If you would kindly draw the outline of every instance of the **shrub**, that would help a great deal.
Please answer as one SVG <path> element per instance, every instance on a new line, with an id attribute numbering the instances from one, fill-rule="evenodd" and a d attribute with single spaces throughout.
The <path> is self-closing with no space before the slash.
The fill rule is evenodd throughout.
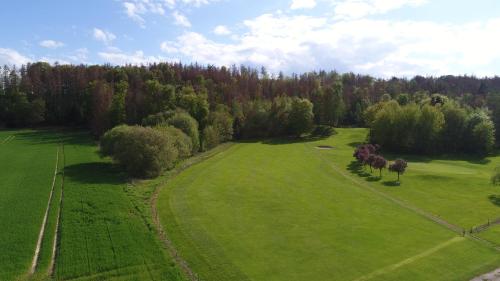
<path id="1" fill-rule="evenodd" d="M 336 134 L 336 132 L 334 128 L 330 126 L 324 125 L 317 125 L 311 134 L 316 137 L 328 137 L 332 135 Z"/>
<path id="2" fill-rule="evenodd" d="M 174 164 L 178 157 L 178 152 L 175 146 L 173 139 L 154 129 L 137 126 L 130 127 L 126 126 L 119 126 L 107 133 L 103 138 L 101 144 L 101 155 L 108 155 L 121 166 L 130 176 L 148 178 L 159 176 L 163 170 L 173 167 Z"/>
<path id="3" fill-rule="evenodd" d="M 187 113 L 182 111 L 177 111 L 174 115 L 167 120 L 167 124 L 175 127 L 183 131 L 186 135 L 190 137 L 192 141 L 192 153 L 198 152 L 200 148 L 200 144 L 198 126 L 198 122 L 191 116 Z"/>
<path id="4" fill-rule="evenodd" d="M 101 137 L 100 144 L 100 155 L 104 157 L 105 156 L 110 156 L 114 155 L 115 151 L 115 147 L 117 143 L 118 143 L 126 137 L 128 132 L 130 131 L 132 127 L 125 125 L 121 125 L 114 128 L 107 132 Z"/>
<path id="5" fill-rule="evenodd" d="M 174 127 L 166 125 L 161 125 L 153 128 L 163 134 L 166 138 L 170 138 L 178 152 L 179 158 L 182 159 L 186 158 L 192 155 L 192 141 L 190 137 L 186 135 L 183 131 Z"/>
<path id="6" fill-rule="evenodd" d="M 216 146 L 220 143 L 220 137 L 218 134 L 217 130 L 212 126 L 207 126 L 203 131 L 203 150 L 205 151 L 215 147 Z"/>

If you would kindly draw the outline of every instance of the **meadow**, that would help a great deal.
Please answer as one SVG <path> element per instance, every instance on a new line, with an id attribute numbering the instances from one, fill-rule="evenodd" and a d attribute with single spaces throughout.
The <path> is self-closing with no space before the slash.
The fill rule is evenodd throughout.
<path id="1" fill-rule="evenodd" d="M 409 167 L 399 186 L 395 182 L 397 175 L 384 171 L 381 180 L 377 171 L 371 174 L 368 168 L 359 167 L 353 163 L 352 153 L 355 147 L 366 140 L 367 129 L 339 129 L 338 134 L 327 139 L 298 141 L 294 140 L 250 142 L 239 143 L 211 158 L 186 170 L 165 185 L 161 190 L 157 205 L 161 221 L 174 245 L 202 280 L 468 280 L 499 266 L 498 237 L 500 227 L 492 227 L 472 237 L 461 232 L 500 216 L 499 204 L 493 199 L 500 193 L 500 189 L 490 184 L 489 179 L 494 166 L 500 161 L 499 157 L 480 159 L 441 156 L 434 159 L 407 155 L 385 155 L 390 159 L 401 156 L 409 159 Z M 333 147 L 331 149 L 317 149 L 320 145 Z"/>
<path id="2" fill-rule="evenodd" d="M 183 280 L 169 255 L 164 251 L 151 224 L 150 214 L 144 214 L 148 202 L 141 199 L 142 194 L 131 193 L 129 180 L 110 162 L 99 157 L 96 144 L 85 132 L 28 131 L 1 131 L 0 139 L 6 140 L 0 146 L 0 175 L 2 179 L 0 203 L 0 228 L 8 231 L 0 232 L 0 280 L 50 280 Z M 48 216 L 34 274 L 29 273 L 43 219 L 47 206 L 53 179 L 54 183 L 53 196 L 48 209 Z M 54 175 L 57 157 L 59 158 L 56 177 Z"/>
<path id="3" fill-rule="evenodd" d="M 468 280 L 500 266 L 500 225 L 494 225 L 470 236 L 468 230 L 500 217 L 500 189 L 488 182 L 493 168 L 500 163 L 500 156 L 481 159 L 446 155 L 432 158 L 419 156 L 384 154 L 390 160 L 403 156 L 410 163 L 398 186 L 395 182 L 397 176 L 384 170 L 381 178 L 367 167 L 359 167 L 352 156 L 353 149 L 366 139 L 367 129 L 338 129 L 338 134 L 326 139 L 289 139 L 241 142 L 225 145 L 181 162 L 177 168 L 154 180 L 132 181 L 114 164 L 98 155 L 96 142 L 85 132 L 44 130 L 0 131 L 0 175 L 2 179 L 0 203 L 0 228 L 7 230 L 0 233 L 0 280 L 185 280 L 190 278 L 179 269 L 179 263 L 184 261 L 199 280 Z M 30 271 L 41 228 L 40 249 L 33 275 Z M 160 236 L 156 226 L 155 215 L 162 224 L 166 237 Z M 47 212 L 46 226 L 41 227 Z M 321 145 L 332 149 L 317 149 Z"/>

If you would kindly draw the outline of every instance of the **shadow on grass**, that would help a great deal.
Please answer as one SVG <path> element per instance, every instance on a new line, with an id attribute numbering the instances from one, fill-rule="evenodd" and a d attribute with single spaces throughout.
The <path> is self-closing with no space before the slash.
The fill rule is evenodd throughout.
<path id="1" fill-rule="evenodd" d="M 365 143 L 363 142 L 352 142 L 347 145 L 354 148 L 356 148 L 361 145 Z"/>
<path id="2" fill-rule="evenodd" d="M 126 181 L 123 173 L 117 166 L 107 162 L 91 162 L 89 163 L 83 163 L 71 165 L 65 167 L 65 175 L 69 180 L 84 184 L 107 184 L 111 185 L 122 184 Z"/>
<path id="3" fill-rule="evenodd" d="M 496 206 L 500 207 L 500 195 L 490 195 L 488 198 L 492 204 L 496 205 Z"/>
<path id="4" fill-rule="evenodd" d="M 386 151 L 382 151 L 382 154 L 388 159 L 395 159 L 400 158 L 404 159 L 409 162 L 422 163 L 428 163 L 435 160 L 452 161 L 465 161 L 472 164 L 476 164 L 485 165 L 490 163 L 491 161 L 490 159 L 480 155 L 474 154 L 467 154 L 463 153 L 449 154 L 425 155 L 420 155 L 403 153 L 399 153 Z M 500 153 L 496 152 L 494 154 L 487 156 L 490 157 L 500 156 Z"/>
<path id="5" fill-rule="evenodd" d="M 401 183 L 397 181 L 385 181 L 381 183 L 385 186 L 392 187 L 397 187 L 401 185 Z"/>
<path id="6" fill-rule="evenodd" d="M 363 166 L 358 162 L 356 161 L 351 161 L 351 163 L 347 166 L 347 170 L 354 174 L 355 174 L 361 177 L 367 177 L 368 179 L 373 177 L 372 174 L 364 170 Z"/>
<path id="7" fill-rule="evenodd" d="M 365 181 L 372 182 L 376 182 L 381 180 L 382 179 L 378 176 L 375 176 L 371 175 L 365 179 L 367 180 Z"/>
<path id="8" fill-rule="evenodd" d="M 63 143 L 69 145 L 95 145 L 94 141 L 88 132 L 82 131 L 67 130 L 61 129 L 63 130 L 47 130 L 25 131 L 21 131 L 15 134 L 17 140 L 20 140 L 29 144 L 37 145 L 38 144 L 56 144 Z"/>

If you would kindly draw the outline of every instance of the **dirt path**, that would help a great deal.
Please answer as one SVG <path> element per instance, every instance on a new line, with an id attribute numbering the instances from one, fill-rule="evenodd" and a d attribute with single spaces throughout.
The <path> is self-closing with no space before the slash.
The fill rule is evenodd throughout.
<path id="1" fill-rule="evenodd" d="M 56 180 L 58 168 L 59 160 L 59 147 L 57 148 L 56 159 L 55 169 L 54 171 L 53 180 L 49 197 L 46 210 L 44 216 L 42 224 L 40 230 L 33 258 L 31 265 L 30 272 L 29 270 L 30 275 L 34 274 L 35 271 L 37 266 L 41 247 L 44 235 L 50 207 L 53 195 L 54 188 Z"/>
<path id="2" fill-rule="evenodd" d="M 197 275 L 190 267 L 187 261 L 183 259 L 175 248 L 171 240 L 169 239 L 165 230 L 161 224 L 157 208 L 157 204 L 159 193 L 166 183 L 181 172 L 190 167 L 229 149 L 234 144 L 230 143 L 226 143 L 210 151 L 198 155 L 186 160 L 179 166 L 172 170 L 168 176 L 161 182 L 157 185 L 150 200 L 153 221 L 157 229 L 160 239 L 170 254 L 174 259 L 175 262 L 181 269 L 189 279 L 191 281 L 198 281 L 200 280 Z"/>
<path id="3" fill-rule="evenodd" d="M 470 280 L 471 281 L 500 281 L 500 268 L 497 269 L 493 271 L 477 277 Z"/>
<path id="4" fill-rule="evenodd" d="M 53 239 L 53 244 L 51 256 L 51 259 L 49 267 L 49 276 L 53 277 L 55 272 L 55 263 L 57 258 L 58 252 L 58 247 L 60 231 L 60 224 L 61 218 L 62 208 L 64 193 L 64 173 L 65 163 L 64 144 L 62 147 L 62 156 L 63 162 L 62 166 L 61 189 L 61 194 L 60 199 L 58 205 L 59 206 L 56 220 L 56 224 L 55 231 Z"/>
<path id="5" fill-rule="evenodd" d="M 413 262 L 426 257 L 448 246 L 457 242 L 462 241 L 466 238 L 463 237 L 454 237 L 427 250 L 421 253 L 386 267 L 375 271 L 369 274 L 363 276 L 353 281 L 365 281 L 384 274 L 388 273 Z"/>

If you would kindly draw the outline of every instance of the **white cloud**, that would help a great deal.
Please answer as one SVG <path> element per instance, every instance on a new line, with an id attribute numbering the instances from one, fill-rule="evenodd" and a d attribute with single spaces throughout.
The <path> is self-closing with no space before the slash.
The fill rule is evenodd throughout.
<path id="1" fill-rule="evenodd" d="M 174 11 L 172 14 L 172 16 L 174 19 L 174 24 L 185 27 L 191 27 L 191 24 L 188 18 L 182 14 L 178 11 Z"/>
<path id="2" fill-rule="evenodd" d="M 179 15 L 184 19 L 177 20 L 178 18 L 174 16 L 176 20 L 176 24 L 184 26 L 188 23 L 187 18 L 178 12 L 179 8 L 199 7 L 210 4 L 210 3 L 220 1 L 218 0 L 122 0 L 123 7 L 126 15 L 137 23 L 142 27 L 145 28 L 146 21 L 146 17 L 150 15 L 166 15 L 166 10 L 177 10 L 173 13 Z"/>
<path id="3" fill-rule="evenodd" d="M 54 49 L 62 47 L 65 45 L 64 43 L 52 40 L 44 40 L 39 42 L 39 45 L 45 48 Z"/>
<path id="4" fill-rule="evenodd" d="M 500 64 L 500 37 L 495 36 L 500 29 L 500 18 L 496 19 L 460 24 L 451 24 L 423 21 L 377 20 L 373 19 L 335 20 L 325 17 L 294 16 L 282 14 L 267 14 L 243 22 L 246 31 L 232 43 L 223 43 L 208 39 L 204 35 L 193 32 L 186 32 L 172 41 L 165 41 L 160 48 L 167 53 L 175 53 L 193 61 L 218 65 L 246 64 L 256 66 L 264 65 L 274 73 L 282 70 L 286 72 L 302 72 L 317 69 L 336 69 L 343 72 L 348 71 L 371 74 L 384 77 L 420 74 L 424 75 L 461 74 L 492 75 L 496 65 Z"/>
<path id="5" fill-rule="evenodd" d="M 15 65 L 19 66 L 28 63 L 33 60 L 21 54 L 15 50 L 6 48 L 0 48 L 0 65 Z"/>
<path id="6" fill-rule="evenodd" d="M 113 40 L 117 39 L 116 38 L 116 36 L 112 33 L 108 31 L 103 30 L 98 28 L 94 28 L 93 33 L 94 39 L 95 39 L 102 42 L 107 45 L 108 45 L 112 44 Z"/>
<path id="7" fill-rule="evenodd" d="M 71 55 L 67 56 L 70 60 L 76 63 L 82 63 L 87 64 L 88 62 L 88 56 L 89 52 L 87 48 L 78 48 L 80 49 L 76 49 Z"/>
<path id="8" fill-rule="evenodd" d="M 340 19 L 357 19 L 365 17 L 370 15 L 381 14 L 407 6 L 419 6 L 426 3 L 428 0 L 344 0 L 342 1 L 334 2 L 335 9 L 334 7 L 335 18 Z"/>
<path id="9" fill-rule="evenodd" d="M 292 5 L 291 3 L 290 9 L 294 10 L 297 9 L 311 9 L 317 6 L 315 5 L 317 4 L 315 0 L 292 0 Z"/>
<path id="10" fill-rule="evenodd" d="M 227 26 L 221 25 L 219 25 L 215 27 L 213 31 L 215 35 L 227 35 L 231 34 L 231 32 Z"/>
<path id="11" fill-rule="evenodd" d="M 102 59 L 107 63 L 118 65 L 132 64 L 137 65 L 152 63 L 155 62 L 168 61 L 172 60 L 164 57 L 158 56 L 146 56 L 143 51 L 140 50 L 133 53 L 115 52 L 99 52 L 98 55 Z"/>

